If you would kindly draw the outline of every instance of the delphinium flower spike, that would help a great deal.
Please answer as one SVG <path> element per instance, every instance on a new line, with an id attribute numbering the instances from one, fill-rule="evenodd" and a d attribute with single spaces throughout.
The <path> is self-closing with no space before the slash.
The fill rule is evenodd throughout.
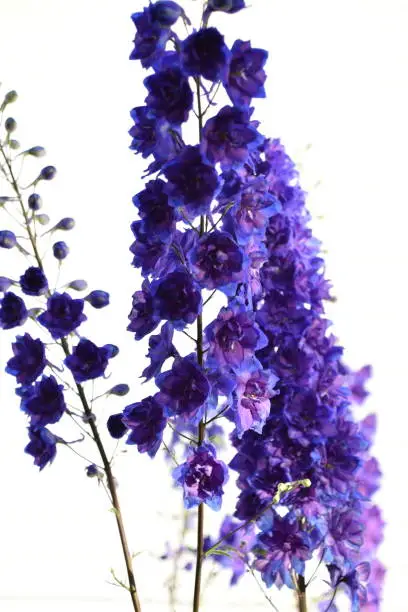
<path id="1" fill-rule="evenodd" d="M 128 589 L 134 612 L 141 610 L 135 583 L 132 562 L 117 493 L 116 483 L 96 414 L 93 410 L 95 399 L 88 382 L 103 378 L 111 360 L 119 351 L 114 344 L 98 346 L 88 338 L 81 335 L 82 325 L 87 319 L 86 309 L 101 308 L 109 303 L 109 294 L 101 290 L 91 291 L 86 298 L 74 297 L 70 293 L 84 291 L 87 287 L 86 280 L 80 279 L 69 282 L 60 290 L 52 290 L 52 264 L 42 253 L 50 237 L 71 230 L 75 223 L 71 217 L 64 217 L 40 237 L 40 226 L 49 222 L 48 215 L 38 213 L 42 206 L 42 199 L 39 193 L 42 181 L 51 181 L 56 175 L 55 166 L 45 166 L 25 189 L 19 177 L 23 157 L 41 158 L 46 152 L 42 147 L 32 147 L 18 154 L 16 140 L 13 145 L 9 135 L 17 128 L 15 119 L 7 118 L 0 133 L 0 184 L 12 194 L 2 197 L 1 206 L 8 214 L 13 229 L 0 230 L 0 250 L 18 250 L 27 259 L 21 275 L 16 281 L 2 276 L 0 284 L 0 329 L 18 333 L 12 345 L 12 353 L 6 364 L 6 372 L 15 378 L 21 410 L 28 416 L 28 442 L 24 451 L 33 458 L 35 464 L 41 471 L 55 460 L 58 446 L 68 447 L 83 459 L 83 454 L 74 447 L 86 437 L 93 442 L 90 450 L 98 458 L 93 461 L 87 460 L 86 474 L 90 477 L 96 475 L 107 491 L 114 510 L 128 577 Z M 70 417 L 80 430 L 80 438 L 73 442 L 66 441 L 62 436 L 64 422 Z M 52 253 L 60 268 L 70 249 L 65 242 L 58 240 L 52 244 Z M 105 392 L 101 396 L 125 395 L 129 388 L 121 383 Z M 2 114 L 17 97 L 16 92 L 8 92 L 0 108 L 0 129 Z M 71 409 L 70 401 L 81 407 Z M 6 258 L 2 255 L 1 264 L 5 266 Z M 55 426 L 59 428 L 60 433 L 56 433 Z"/>

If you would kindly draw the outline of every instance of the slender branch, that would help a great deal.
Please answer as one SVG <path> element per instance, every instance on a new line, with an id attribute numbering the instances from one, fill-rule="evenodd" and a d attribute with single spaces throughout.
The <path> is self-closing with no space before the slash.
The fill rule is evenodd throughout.
<path id="1" fill-rule="evenodd" d="M 296 586 L 298 601 L 298 608 L 299 612 L 307 612 L 306 591 L 306 585 L 304 576 L 298 573 L 297 577 Z"/>
<path id="2" fill-rule="evenodd" d="M 128 576 L 129 585 L 128 589 L 135 612 L 141 612 L 141 607 L 138 596 L 136 586 L 133 570 L 132 557 L 129 549 L 116 487 L 116 482 L 104 447 L 92 412 L 90 408 L 82 385 L 75 383 L 92 435 L 99 452 L 103 465 L 106 476 L 118 529 Z M 44 266 L 37 247 L 36 238 L 31 228 L 29 220 L 11 164 L 0 143 L 0 150 L 10 175 L 10 182 L 15 192 L 19 202 L 26 226 L 26 230 L 39 268 L 44 272 Z M 60 344 L 66 356 L 70 355 L 69 346 L 66 338 L 62 338 Z"/>

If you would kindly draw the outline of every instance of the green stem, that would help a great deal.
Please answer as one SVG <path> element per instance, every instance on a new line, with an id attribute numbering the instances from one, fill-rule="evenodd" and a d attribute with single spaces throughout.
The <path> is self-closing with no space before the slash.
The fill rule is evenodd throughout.
<path id="1" fill-rule="evenodd" d="M 104 469 L 111 498 L 119 534 L 128 577 L 129 585 L 128 589 L 133 606 L 134 612 L 141 612 L 141 607 L 138 596 L 133 569 L 132 558 L 128 544 L 117 491 L 116 482 L 91 409 L 89 405 L 83 388 L 81 384 L 75 383 L 80 400 L 95 443 L 100 455 Z M 35 258 L 39 268 L 44 272 L 44 266 L 38 251 L 35 234 L 32 231 L 27 213 L 22 198 L 10 161 L 6 155 L 0 144 L 0 151 L 3 157 L 9 173 L 9 179 L 19 202 L 22 214 L 24 218 L 26 230 L 32 247 Z M 66 338 L 62 338 L 60 344 L 66 356 L 70 355 L 68 343 Z"/>

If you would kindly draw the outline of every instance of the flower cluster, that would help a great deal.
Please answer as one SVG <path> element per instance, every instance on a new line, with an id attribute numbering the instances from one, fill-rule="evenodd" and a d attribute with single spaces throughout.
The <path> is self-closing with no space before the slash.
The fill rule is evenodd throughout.
<path id="1" fill-rule="evenodd" d="M 130 431 L 128 441 L 153 457 L 169 424 L 172 431 L 170 451 L 183 435 L 190 443 L 173 477 L 183 489 L 186 508 L 203 503 L 218 510 L 228 473 L 208 435 L 210 422 L 223 417 L 235 426 L 231 438 L 236 453 L 228 468 L 237 472 L 240 492 L 235 513 L 245 534 L 250 521 L 258 523 L 234 569 L 234 582 L 242 572 L 242 559 L 249 559 L 268 586 L 297 588 L 293 576 L 304 577 L 306 562 L 319 555 L 328 567 L 333 587 L 348 585 L 353 602 L 379 598 L 379 584 L 361 588 L 360 569 L 374 558 L 379 541 L 367 543 L 367 512 L 381 522 L 379 511 L 370 499 L 378 487 L 379 466 L 370 453 L 374 428 L 372 421 L 355 418 L 352 403 L 364 400 L 366 369 L 354 375 L 342 363 L 342 350 L 329 330 L 330 322 L 324 317 L 324 300 L 331 300 L 319 246 L 308 225 L 310 218 L 295 167 L 279 140 L 265 139 L 253 114 L 252 100 L 265 96 L 267 52 L 238 38 L 230 48 L 217 28 L 208 24 L 218 11 L 233 15 L 246 7 L 242 0 L 207 1 L 200 28 L 181 40 L 175 28 L 180 18 L 188 28 L 189 19 L 175 2 L 156 2 L 132 16 L 137 32 L 131 57 L 152 71 L 145 79 L 145 105 L 132 109 L 131 149 L 149 159 L 146 188 L 132 198 L 139 217 L 131 226 L 135 239 L 131 247 L 133 266 L 139 269 L 144 281 L 134 294 L 128 329 L 140 340 L 162 324 L 160 333 L 149 338 L 150 363 L 142 375 L 154 379 L 159 392 L 111 417 L 109 425 L 114 436 Z M 206 303 L 218 290 L 226 303 L 204 330 L 202 315 Z M 199 143 L 187 145 L 183 139 L 184 125 L 193 113 L 198 117 Z M 173 343 L 176 331 L 186 333 L 195 343 L 196 352 L 181 356 Z M 306 481 L 312 485 L 301 490 L 289 489 L 280 502 L 281 510 L 272 503 L 279 484 Z M 222 85 L 231 102 L 217 110 L 214 91 Z M 171 368 L 162 373 L 163 364 L 172 358 Z M 222 540 L 229 540 L 223 525 Z M 197 334 L 188 326 L 197 323 Z M 163 10 L 169 19 L 160 19 Z"/>

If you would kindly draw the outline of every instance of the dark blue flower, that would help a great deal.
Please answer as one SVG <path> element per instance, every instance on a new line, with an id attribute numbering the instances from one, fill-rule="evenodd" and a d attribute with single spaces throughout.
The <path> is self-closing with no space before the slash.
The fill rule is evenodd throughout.
<path id="1" fill-rule="evenodd" d="M 17 393 L 21 398 L 21 409 L 31 417 L 31 425 L 40 427 L 58 422 L 61 418 L 66 408 L 63 393 L 63 385 L 59 385 L 54 376 L 43 376 L 41 380 L 29 387 L 25 387 L 17 389 Z"/>
<path id="2" fill-rule="evenodd" d="M 166 183 L 160 179 L 154 181 L 150 181 L 146 184 L 145 189 L 133 197 L 133 203 L 138 208 L 139 214 L 143 222 L 143 230 L 148 233 L 153 234 L 162 239 L 166 239 L 175 228 L 176 212 L 174 208 L 169 205 L 168 198 L 166 191 Z"/>
<path id="3" fill-rule="evenodd" d="M 158 335 L 151 335 L 149 339 L 149 349 L 147 357 L 150 359 L 150 363 L 143 371 L 142 376 L 146 378 L 145 382 L 158 375 L 165 361 L 171 356 L 175 357 L 179 355 L 172 342 L 173 338 L 173 326 L 167 322 L 162 327 Z"/>
<path id="4" fill-rule="evenodd" d="M 95 309 L 99 309 L 105 307 L 109 304 L 109 293 L 105 291 L 101 290 L 94 290 L 88 294 L 84 299 L 92 305 Z"/>
<path id="5" fill-rule="evenodd" d="M 17 245 L 17 241 L 15 234 L 11 231 L 7 230 L 1 230 L 0 233 L 0 248 L 10 249 Z"/>
<path id="6" fill-rule="evenodd" d="M 124 434 L 125 434 L 127 430 L 127 426 L 124 424 L 122 419 L 123 415 L 122 413 L 117 413 L 119 414 L 114 414 L 109 417 L 107 423 L 107 427 L 110 434 L 113 438 L 118 439 L 122 438 Z"/>
<path id="7" fill-rule="evenodd" d="M 256 149 L 261 142 L 262 138 L 256 128 L 250 121 L 251 110 L 247 109 L 241 109 L 236 107 L 226 106 L 220 110 L 216 116 L 208 120 L 203 129 L 203 135 L 202 150 L 211 162 L 215 163 L 220 162 L 223 169 L 228 169 L 232 167 L 239 167 L 248 161 L 250 153 Z"/>
<path id="8" fill-rule="evenodd" d="M 221 506 L 224 485 L 228 479 L 228 470 L 226 465 L 221 461 L 216 458 L 216 451 L 214 446 L 205 443 L 196 448 L 189 448 L 186 462 L 176 468 L 173 472 L 173 476 L 176 482 L 183 487 L 184 495 L 184 504 L 187 509 L 205 503 L 214 510 L 219 510 Z"/>
<path id="9" fill-rule="evenodd" d="M 28 295 L 38 296 L 42 295 L 47 292 L 48 288 L 48 282 L 42 269 L 38 267 L 29 267 L 25 272 L 20 278 L 20 285 L 23 292 Z"/>
<path id="10" fill-rule="evenodd" d="M 40 468 L 40 471 L 49 463 L 53 461 L 56 455 L 56 438 L 46 427 L 30 426 L 28 429 L 30 441 L 24 449 L 26 453 L 34 457 L 34 464 Z"/>
<path id="11" fill-rule="evenodd" d="M 209 212 L 212 200 L 215 196 L 219 186 L 219 180 L 218 175 L 213 165 L 208 163 L 206 159 L 202 154 L 199 146 L 186 146 L 179 155 L 164 167 L 163 173 L 168 180 L 167 191 L 170 197 L 170 204 L 176 207 L 184 207 L 187 216 L 191 220 L 202 214 Z"/>
<path id="12" fill-rule="evenodd" d="M 186 121 L 193 104 L 193 94 L 187 78 L 179 67 L 172 66 L 147 77 L 144 82 L 145 86 L 149 93 L 145 100 L 146 104 L 153 112 L 155 116 L 159 118 L 163 117 L 172 124 L 178 125 Z"/>
<path id="13" fill-rule="evenodd" d="M 174 415 L 181 416 L 186 420 L 191 419 L 198 420 L 201 415 L 203 406 L 207 399 L 210 391 L 210 387 L 209 382 L 202 369 L 197 362 L 195 354 L 192 354 L 184 358 L 175 360 L 171 370 L 158 375 L 156 379 L 156 384 L 160 391 L 156 396 L 157 401 L 164 407 L 169 415 Z"/>
<path id="14" fill-rule="evenodd" d="M 130 148 L 138 153 L 141 153 L 144 158 L 153 155 L 157 163 L 152 166 L 152 171 L 176 155 L 181 148 L 183 143 L 179 127 L 171 124 L 166 120 L 162 118 L 157 118 L 153 112 L 146 106 L 142 106 L 132 109 L 131 114 L 134 124 L 129 131 L 132 140 Z"/>
<path id="15" fill-rule="evenodd" d="M 252 98 L 260 98 L 265 97 L 265 92 L 264 85 L 266 77 L 264 66 L 268 57 L 268 52 L 262 49 L 252 48 L 249 41 L 236 40 L 231 50 L 231 57 L 228 75 L 226 81 L 226 90 L 234 105 L 243 106 L 248 106 L 251 102 Z"/>
<path id="16" fill-rule="evenodd" d="M 186 73 L 191 76 L 201 76 L 210 81 L 217 81 L 225 78 L 229 56 L 229 51 L 224 41 L 224 38 L 216 28 L 205 28 L 191 34 L 182 44 L 181 49 L 181 62 Z"/>
<path id="17" fill-rule="evenodd" d="M 142 275 L 147 276 L 152 275 L 157 276 L 157 272 L 160 268 L 161 260 L 167 255 L 169 248 L 169 244 L 167 239 L 162 239 L 152 231 L 147 231 L 144 221 L 134 221 L 131 225 L 131 229 L 134 235 L 135 240 L 131 245 L 129 249 L 134 256 L 132 261 L 132 265 L 137 268 L 141 268 Z"/>
<path id="18" fill-rule="evenodd" d="M 330 576 L 331 585 L 335 590 L 341 583 L 348 587 L 351 597 L 352 605 L 351 612 L 358 612 L 361 610 L 361 606 L 367 601 L 367 591 L 366 586 L 370 573 L 370 563 L 366 562 L 362 562 L 355 566 L 353 570 L 343 574 L 340 568 L 333 564 L 326 565 Z"/>
<path id="19" fill-rule="evenodd" d="M 189 273 L 184 269 L 178 269 L 163 278 L 152 282 L 151 291 L 153 298 L 153 309 L 160 319 L 171 321 L 176 329 L 182 329 L 188 324 L 193 323 L 201 310 L 202 304 L 201 291 L 197 284 Z"/>
<path id="20" fill-rule="evenodd" d="M 16 341 L 12 344 L 12 348 L 14 356 L 7 363 L 6 372 L 16 377 L 17 382 L 22 385 L 29 385 L 35 381 L 42 373 L 46 365 L 45 348 L 43 342 L 39 339 L 34 339 L 27 333 L 22 336 L 17 336 Z"/>
<path id="21" fill-rule="evenodd" d="M 153 305 L 153 301 L 149 285 L 147 281 L 145 281 L 142 286 L 142 290 L 134 293 L 132 297 L 132 308 L 129 316 L 130 322 L 127 328 L 128 331 L 135 332 L 135 339 L 139 340 L 156 328 L 161 318 L 154 312 Z"/>
<path id="22" fill-rule="evenodd" d="M 66 357 L 64 361 L 65 365 L 70 369 L 76 382 L 79 383 L 103 376 L 107 366 L 110 353 L 106 347 L 99 347 L 89 340 L 82 337 L 78 344 L 73 350 L 72 354 Z"/>
<path id="23" fill-rule="evenodd" d="M 225 288 L 230 285 L 244 280 L 244 254 L 240 248 L 228 233 L 216 230 L 204 235 L 198 242 L 196 247 L 190 255 L 194 277 L 204 287 L 209 289 L 220 288 Z"/>
<path id="24" fill-rule="evenodd" d="M 133 13 L 131 18 L 136 28 L 136 35 L 134 41 L 135 46 L 130 56 L 130 60 L 140 60 L 143 67 L 147 68 L 153 65 L 159 59 L 165 48 L 166 44 L 170 37 L 171 33 L 170 29 L 162 26 L 160 22 L 155 20 L 151 10 L 151 4 L 141 12 Z"/>
<path id="25" fill-rule="evenodd" d="M 127 444 L 136 444 L 140 453 L 147 452 L 149 456 L 153 458 L 157 452 L 162 441 L 163 430 L 165 429 L 167 421 L 164 415 L 162 405 L 156 401 L 155 397 L 150 396 L 140 401 L 127 406 L 123 411 L 122 420 L 124 424 L 130 431 L 129 435 L 127 439 Z"/>
<path id="26" fill-rule="evenodd" d="M 24 324 L 28 317 L 28 313 L 23 299 L 11 292 L 6 292 L 1 300 L 0 315 L 0 329 L 10 329 Z"/>
<path id="27" fill-rule="evenodd" d="M 47 310 L 39 316 L 37 320 L 49 331 L 54 339 L 58 339 L 67 335 L 79 327 L 87 318 L 83 313 L 84 303 L 84 299 L 73 299 L 69 294 L 65 293 L 60 294 L 56 292 L 47 299 Z"/>

